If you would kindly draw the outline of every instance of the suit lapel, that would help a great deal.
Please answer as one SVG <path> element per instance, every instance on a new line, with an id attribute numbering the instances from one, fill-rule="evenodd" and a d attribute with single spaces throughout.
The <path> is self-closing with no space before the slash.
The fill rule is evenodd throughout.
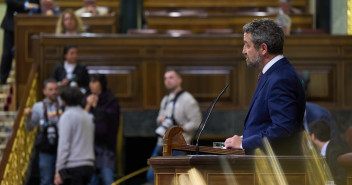
<path id="1" fill-rule="evenodd" d="M 286 64 L 289 63 L 286 57 L 284 57 L 275 63 L 274 65 L 269 68 L 261 78 L 258 84 L 255 92 L 251 101 L 251 103 L 246 116 L 244 124 L 246 124 L 246 122 L 253 106 L 258 95 L 261 89 L 265 86 L 266 82 L 268 79 L 271 73 L 281 66 Z"/>
<path id="2" fill-rule="evenodd" d="M 251 103 L 246 116 L 245 123 L 246 123 L 248 117 L 250 112 L 257 97 L 260 91 L 265 85 L 268 78 L 268 76 L 266 72 L 261 78 L 258 83 L 255 92 L 251 101 Z"/>

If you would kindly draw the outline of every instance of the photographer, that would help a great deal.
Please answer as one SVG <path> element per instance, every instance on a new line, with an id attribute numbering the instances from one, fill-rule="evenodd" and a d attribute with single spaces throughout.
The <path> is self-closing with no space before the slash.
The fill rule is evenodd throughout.
<path id="1" fill-rule="evenodd" d="M 29 131 L 33 130 L 35 127 L 39 125 L 39 131 L 35 143 L 36 148 L 39 152 L 39 163 L 40 181 L 40 185 L 48 185 L 52 183 L 54 177 L 57 146 L 58 139 L 57 124 L 62 113 L 61 102 L 58 98 L 58 85 L 55 79 L 48 79 L 44 81 L 43 88 L 43 93 L 46 97 L 42 101 L 35 103 L 32 109 L 28 108 L 25 109 L 26 119 L 26 129 Z"/>
<path id="2" fill-rule="evenodd" d="M 183 127 L 184 132 L 183 134 L 185 139 L 188 144 L 190 144 L 193 135 L 193 131 L 197 129 L 201 121 L 201 114 L 200 109 L 198 103 L 194 98 L 189 92 L 183 90 L 181 86 L 182 82 L 182 78 L 178 72 L 174 70 L 167 70 L 164 75 L 164 84 L 166 88 L 169 92 L 161 101 L 159 113 L 157 118 L 157 122 L 158 126 L 155 132 L 158 136 L 158 140 L 151 157 L 157 156 L 161 156 L 162 154 L 163 136 L 166 130 L 172 126 L 177 125 Z M 154 173 L 152 168 L 150 168 L 147 173 L 147 181 L 154 181 Z M 180 152 L 174 152 L 174 155 L 180 154 Z"/>

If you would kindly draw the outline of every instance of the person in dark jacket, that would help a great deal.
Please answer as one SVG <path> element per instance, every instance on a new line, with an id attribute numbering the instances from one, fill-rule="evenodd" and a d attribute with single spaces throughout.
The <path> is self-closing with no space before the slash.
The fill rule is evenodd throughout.
<path id="1" fill-rule="evenodd" d="M 83 93 L 88 89 L 89 79 L 89 75 L 86 66 L 79 64 L 77 59 L 78 57 L 78 50 L 76 45 L 72 45 L 70 44 L 65 46 L 64 51 L 64 57 L 65 61 L 63 63 L 59 63 L 55 66 L 53 71 L 52 74 L 52 78 L 56 79 L 58 82 L 60 86 L 77 86 L 81 88 L 84 92 Z"/>
<path id="2" fill-rule="evenodd" d="M 346 171 L 343 167 L 338 165 L 337 159 L 339 156 L 348 152 L 348 150 L 337 142 L 334 138 L 331 138 L 331 134 L 330 127 L 328 122 L 324 120 L 316 120 L 309 124 L 309 130 L 311 138 L 314 144 L 319 148 L 320 152 L 321 155 L 326 158 L 327 163 L 329 167 L 335 183 L 337 185 L 345 185 L 346 183 Z"/>
<path id="3" fill-rule="evenodd" d="M 85 97 L 84 102 L 84 107 L 86 111 L 90 113 L 93 119 L 95 126 L 95 149 L 96 161 L 95 166 L 97 170 L 91 181 L 91 185 L 99 184 L 98 174 L 100 174 L 104 185 L 112 184 L 114 181 L 114 173 L 116 157 L 116 142 L 117 134 L 119 123 L 119 118 L 120 110 L 119 103 L 115 96 L 111 92 L 107 90 L 107 81 L 105 75 L 101 74 L 94 74 L 90 76 L 90 80 L 89 84 L 90 94 Z"/>
<path id="4" fill-rule="evenodd" d="M 34 8 L 38 8 L 39 6 L 39 0 L 5 0 L 7 7 L 5 15 L 0 27 L 4 29 L 3 51 L 1 59 L 0 73 L 1 81 L 2 84 L 6 84 L 7 79 L 9 75 L 12 66 L 12 62 L 14 50 L 14 15 L 17 13 L 24 13 Z"/>

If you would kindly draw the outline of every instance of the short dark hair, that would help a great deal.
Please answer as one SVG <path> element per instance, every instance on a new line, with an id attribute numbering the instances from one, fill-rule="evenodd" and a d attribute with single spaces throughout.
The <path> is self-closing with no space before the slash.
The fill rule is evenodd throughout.
<path id="1" fill-rule="evenodd" d="M 181 78 L 182 78 L 181 74 L 178 70 L 169 68 L 170 69 L 166 69 L 164 74 L 168 72 L 172 72 L 171 71 L 175 72 L 178 77 Z"/>
<path id="2" fill-rule="evenodd" d="M 70 106 L 74 106 L 81 105 L 82 100 L 83 96 L 83 95 L 78 87 L 64 87 L 61 92 L 60 95 L 61 99 L 65 102 L 66 105 Z"/>
<path id="3" fill-rule="evenodd" d="M 48 83 L 57 83 L 57 81 L 53 78 L 50 78 L 46 79 L 43 83 L 43 89 L 45 89 Z"/>
<path id="4" fill-rule="evenodd" d="M 284 33 L 281 27 L 279 27 L 277 23 L 273 20 L 265 18 L 259 20 L 255 20 L 243 26 L 243 29 L 244 33 L 250 33 L 251 35 L 251 40 L 254 44 L 255 48 L 258 49 L 261 44 L 264 43 L 266 44 L 268 48 L 268 52 L 271 54 L 282 54 L 283 52 L 284 38 Z"/>
<path id="5" fill-rule="evenodd" d="M 107 80 L 105 75 L 103 74 L 91 74 L 90 77 L 90 81 L 93 82 L 99 82 L 102 88 L 102 90 L 103 92 L 107 90 Z"/>
<path id="6" fill-rule="evenodd" d="M 317 139 L 323 142 L 330 140 L 331 136 L 329 123 L 327 121 L 323 120 L 318 120 L 311 122 L 308 127 L 310 134 L 314 134 Z"/>
<path id="7" fill-rule="evenodd" d="M 77 45 L 72 44 L 69 44 L 65 45 L 63 52 L 63 55 L 66 55 L 71 48 L 76 48 L 77 50 Z"/>

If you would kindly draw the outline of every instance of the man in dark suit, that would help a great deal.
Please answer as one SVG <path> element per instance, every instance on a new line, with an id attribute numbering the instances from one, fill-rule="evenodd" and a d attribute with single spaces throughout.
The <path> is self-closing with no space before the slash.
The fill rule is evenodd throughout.
<path id="1" fill-rule="evenodd" d="M 348 150 L 333 139 L 330 134 L 331 133 L 329 123 L 324 120 L 316 120 L 309 124 L 309 130 L 312 141 L 318 148 L 320 150 L 320 154 L 324 157 L 326 157 L 326 160 L 329 167 L 332 175 L 334 179 L 336 185 L 345 185 L 346 183 L 346 171 L 341 165 L 340 167 L 337 161 L 337 158 L 341 155 L 348 152 Z"/>
<path id="2" fill-rule="evenodd" d="M 1 60 L 0 73 L 0 79 L 2 84 L 6 84 L 7 79 L 9 75 L 11 69 L 13 56 L 14 38 L 14 14 L 19 13 L 23 13 L 28 11 L 33 8 L 38 8 L 39 0 L 31 0 L 27 1 L 23 0 L 5 0 L 7 7 L 5 15 L 3 20 L 1 26 L 4 30 L 3 51 Z"/>
<path id="3" fill-rule="evenodd" d="M 244 41 L 243 54 L 245 55 L 247 66 L 253 67 L 261 71 L 258 77 L 258 83 L 245 120 L 243 136 L 236 136 L 226 139 L 225 144 L 226 148 L 244 148 L 247 154 L 252 154 L 256 148 L 263 148 L 263 138 L 266 137 L 270 143 L 275 153 L 279 155 L 287 155 L 301 153 L 299 134 L 303 129 L 302 123 L 305 107 L 305 95 L 303 87 L 294 68 L 287 59 L 283 56 L 284 32 L 273 20 L 267 19 L 255 20 L 247 24 L 243 27 L 244 33 Z"/>

